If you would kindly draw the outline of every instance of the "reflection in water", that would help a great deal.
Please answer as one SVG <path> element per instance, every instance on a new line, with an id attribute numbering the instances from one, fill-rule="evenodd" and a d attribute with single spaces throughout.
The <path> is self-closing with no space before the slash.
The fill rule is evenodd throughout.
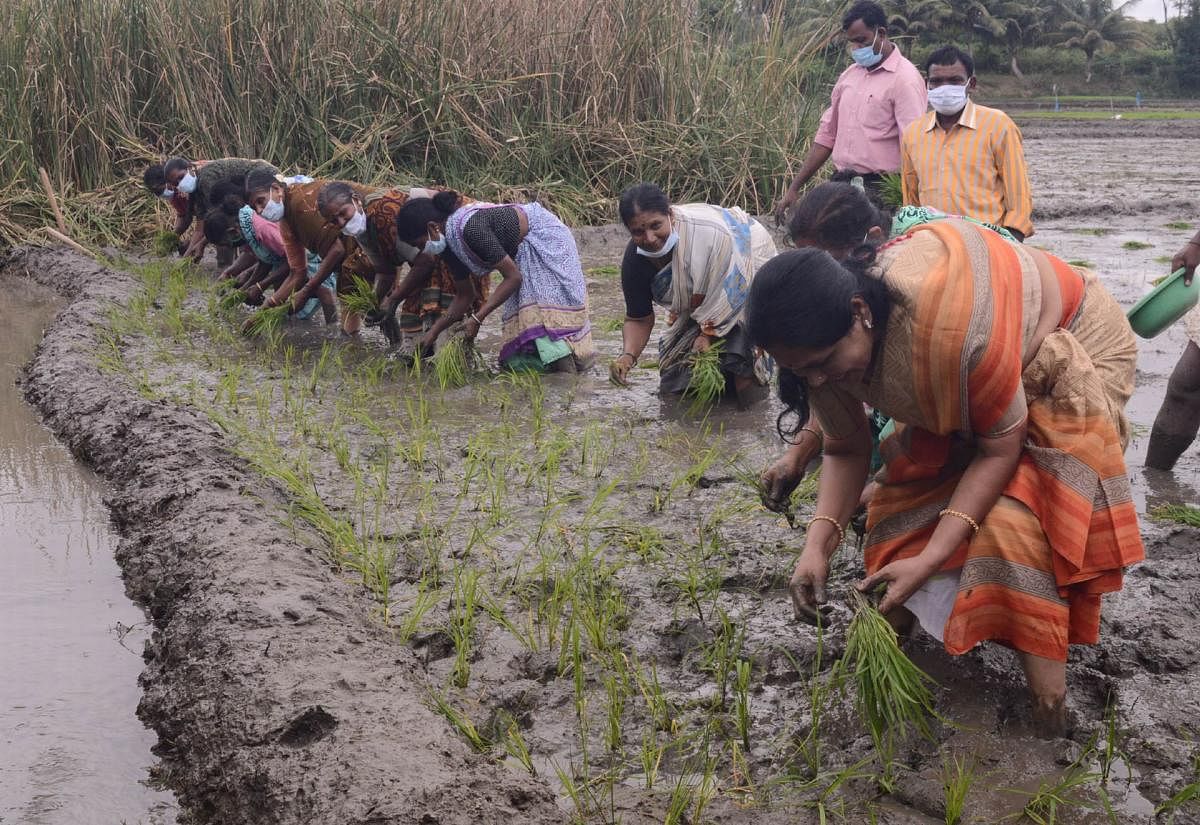
<path id="1" fill-rule="evenodd" d="M 0 823 L 172 823 L 176 806 L 170 796 L 146 786 L 154 736 L 135 718 L 142 642 L 148 633 L 143 613 L 126 599 L 112 554 L 113 542 L 100 484 L 40 425 L 35 412 L 24 403 L 14 381 L 54 313 L 55 304 L 23 282 L 0 280 L 0 407 L 0 628 Z"/>

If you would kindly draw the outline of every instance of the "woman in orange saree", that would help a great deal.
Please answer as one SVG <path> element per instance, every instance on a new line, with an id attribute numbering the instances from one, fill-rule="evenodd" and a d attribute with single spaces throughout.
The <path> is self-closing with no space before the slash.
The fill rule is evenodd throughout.
<path id="1" fill-rule="evenodd" d="M 1098 641 L 1101 594 L 1121 589 L 1124 568 L 1145 556 L 1122 456 L 1129 432 L 1123 410 L 1133 387 L 1136 348 L 1124 314 L 1092 273 L 964 221 L 949 219 L 922 226 L 871 253 L 840 263 L 821 250 L 785 252 L 764 266 L 751 290 L 747 319 L 752 336 L 781 366 L 780 394 L 788 409 L 780 421 L 781 434 L 797 431 L 814 411 L 825 433 L 825 456 L 816 510 L 791 585 L 797 617 L 814 619 L 824 600 L 829 557 L 837 547 L 867 479 L 870 444 L 864 402 L 896 420 L 897 430 L 880 445 L 885 462 L 869 510 L 863 591 L 888 584 L 880 608 L 899 627 L 916 619 L 954 654 L 963 654 L 984 640 L 1015 647 L 1026 670 L 1037 720 L 1059 730 L 1065 721 L 1067 646 Z"/>

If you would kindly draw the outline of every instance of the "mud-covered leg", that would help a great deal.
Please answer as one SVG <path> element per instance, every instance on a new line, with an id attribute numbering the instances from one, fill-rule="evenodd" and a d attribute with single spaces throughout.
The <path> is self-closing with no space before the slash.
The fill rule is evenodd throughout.
<path id="1" fill-rule="evenodd" d="M 1154 423 L 1147 453 L 1146 466 L 1167 471 L 1172 468 L 1182 453 L 1192 444 L 1200 427 L 1200 349 L 1195 342 L 1189 341 L 1169 380 L 1166 395 Z"/>
<path id="2" fill-rule="evenodd" d="M 1065 735 L 1067 726 L 1066 691 L 1066 663 L 1023 652 L 1018 652 L 1029 686 L 1035 729 L 1041 737 L 1050 738 Z"/>

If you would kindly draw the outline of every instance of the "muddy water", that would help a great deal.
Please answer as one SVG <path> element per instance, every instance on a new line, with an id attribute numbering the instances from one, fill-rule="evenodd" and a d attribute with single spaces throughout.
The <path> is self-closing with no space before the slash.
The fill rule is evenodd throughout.
<path id="1" fill-rule="evenodd" d="M 57 309 L 57 300 L 25 283 L 0 282 L 0 464 L 0 686 L 0 823 L 173 823 L 174 799 L 146 785 L 154 736 L 136 719 L 145 617 L 126 597 L 112 553 L 115 540 L 110 530 L 100 482 L 56 441 L 24 402 L 14 381 Z"/>

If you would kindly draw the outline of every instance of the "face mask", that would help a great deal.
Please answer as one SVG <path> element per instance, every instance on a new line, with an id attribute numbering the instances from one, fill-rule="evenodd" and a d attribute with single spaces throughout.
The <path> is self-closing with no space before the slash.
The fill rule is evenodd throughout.
<path id="1" fill-rule="evenodd" d="M 876 33 L 871 45 L 858 48 L 852 50 L 851 55 L 856 64 L 865 68 L 870 68 L 875 66 L 883 59 L 883 55 L 874 51 L 875 46 L 878 39 L 878 29 Z"/>
<path id="2" fill-rule="evenodd" d="M 166 188 L 160 193 L 160 197 L 166 200 L 171 200 L 175 194 L 175 190 L 170 188 Z"/>
<path id="3" fill-rule="evenodd" d="M 355 215 L 345 225 L 342 230 L 343 234 L 349 236 L 356 236 L 365 232 L 367 223 L 365 213 L 362 209 L 356 211 Z"/>
<path id="4" fill-rule="evenodd" d="M 636 247 L 636 253 L 643 256 L 656 259 L 664 257 L 672 251 L 679 240 L 678 231 L 672 230 L 667 240 L 659 250 L 652 252 L 644 249 L 640 247 Z"/>
<path id="5" fill-rule="evenodd" d="M 263 208 L 260 214 L 264 219 L 273 222 L 278 222 L 283 218 L 285 210 L 284 205 L 281 201 L 277 201 L 273 199 L 269 199 L 267 203 Z"/>
<path id="6" fill-rule="evenodd" d="M 424 253 L 435 257 L 440 255 L 446 250 L 448 243 L 446 236 L 444 234 L 436 239 L 428 239 L 422 250 Z"/>
<path id="7" fill-rule="evenodd" d="M 193 173 L 189 172 L 180 180 L 177 187 L 179 191 L 185 194 L 190 194 L 196 189 L 197 178 Z"/>
<path id="8" fill-rule="evenodd" d="M 935 112 L 942 115 L 952 115 L 964 110 L 968 98 L 966 85 L 944 85 L 928 90 L 927 96 L 928 103 Z"/>

